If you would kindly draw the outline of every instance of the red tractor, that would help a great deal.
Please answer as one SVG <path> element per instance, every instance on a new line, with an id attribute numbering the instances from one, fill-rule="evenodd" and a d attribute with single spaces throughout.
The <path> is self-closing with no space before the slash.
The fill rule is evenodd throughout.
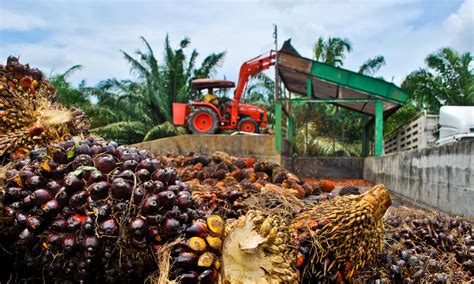
<path id="1" fill-rule="evenodd" d="M 239 75 L 239 79 L 232 100 L 224 97 L 217 97 L 214 89 L 223 89 L 232 88 L 235 86 L 234 82 L 225 80 L 201 79 L 196 79 L 192 81 L 192 86 L 196 90 L 197 100 L 190 105 L 182 103 L 173 103 L 173 120 L 175 125 L 186 125 L 193 134 L 214 134 L 218 129 L 225 130 L 237 130 L 252 133 L 258 133 L 261 128 L 267 127 L 267 112 L 265 108 L 260 108 L 254 105 L 240 103 L 246 89 L 249 78 L 269 68 L 275 64 L 276 52 L 272 50 L 268 56 L 259 56 L 244 63 L 241 67 Z M 208 90 L 206 96 L 201 92 L 204 90 Z"/>

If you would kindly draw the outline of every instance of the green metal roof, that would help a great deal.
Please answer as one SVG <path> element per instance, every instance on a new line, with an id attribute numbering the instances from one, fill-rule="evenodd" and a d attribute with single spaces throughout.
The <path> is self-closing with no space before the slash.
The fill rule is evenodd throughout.
<path id="1" fill-rule="evenodd" d="M 302 57 L 287 40 L 278 54 L 278 59 L 277 70 L 286 88 L 291 92 L 305 96 L 304 99 L 297 99 L 293 101 L 299 103 L 311 100 L 316 101 L 320 100 L 335 104 L 369 115 L 374 116 L 376 109 L 376 100 L 382 101 L 383 107 L 384 117 L 387 117 L 394 112 L 402 105 L 406 103 L 408 96 L 405 92 L 392 83 L 355 72 Z"/>

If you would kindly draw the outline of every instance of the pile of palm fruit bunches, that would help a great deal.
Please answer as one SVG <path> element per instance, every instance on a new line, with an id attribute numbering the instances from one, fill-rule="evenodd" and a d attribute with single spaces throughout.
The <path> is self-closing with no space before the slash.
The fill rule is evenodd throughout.
<path id="1" fill-rule="evenodd" d="M 395 257 L 389 262 L 381 262 L 384 237 L 383 216 L 392 202 L 384 185 L 379 185 L 360 195 L 335 196 L 329 192 L 335 185 L 326 181 L 311 186 L 277 165 L 249 158 L 237 158 L 218 151 L 212 155 L 196 154 L 153 157 L 148 151 L 121 145 L 88 134 L 84 117 L 70 119 L 77 110 L 69 110 L 54 102 L 55 89 L 36 70 L 19 64 L 15 57 L 10 59 L 2 70 L 2 104 L 9 104 L 14 107 L 2 107 L 2 111 L 9 111 L 0 124 L 2 153 L 12 158 L 0 170 L 0 258 L 5 262 L 0 272 L 0 282 L 9 282 L 122 283 L 127 282 L 178 283 L 302 283 L 356 281 L 360 279 L 380 279 L 397 280 L 410 274 L 400 266 L 399 274 L 390 273 Z M 472 240 L 466 236 L 472 233 L 469 224 L 459 221 L 463 230 L 455 236 L 456 244 L 463 240 L 456 250 L 463 252 Z M 63 114 L 64 122 L 56 125 L 48 120 L 50 111 Z M 21 126 L 14 126 L 9 113 L 28 117 Z M 32 83 L 20 85 L 22 78 L 31 75 Z M 387 273 L 370 274 L 375 266 Z M 23 133 L 22 139 L 11 140 L 14 133 Z M 446 271 L 446 266 L 441 266 L 437 272 Z M 28 103 L 20 104 L 22 97 Z M 416 255 L 416 248 L 409 255 Z"/>
<path id="2" fill-rule="evenodd" d="M 56 93 L 54 87 L 45 78 L 42 72 L 35 68 L 30 68 L 28 64 L 21 64 L 17 57 L 9 56 L 6 65 L 0 64 L 0 159 L 5 160 L 11 157 L 20 157 L 32 149 L 39 147 L 44 147 L 52 143 L 73 135 L 77 135 L 90 127 L 83 112 L 78 109 L 67 109 L 55 102 Z"/>

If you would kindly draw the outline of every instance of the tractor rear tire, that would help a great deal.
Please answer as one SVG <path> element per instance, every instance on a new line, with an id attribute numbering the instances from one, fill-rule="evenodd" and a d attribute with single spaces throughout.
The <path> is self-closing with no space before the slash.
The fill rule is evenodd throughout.
<path id="1" fill-rule="evenodd" d="M 213 110 L 209 108 L 202 107 L 194 110 L 190 115 L 187 122 L 188 127 L 190 131 L 194 134 L 214 134 L 217 129 L 219 124 L 219 120 L 217 114 Z"/>
<path id="2" fill-rule="evenodd" d="M 259 133 L 260 130 L 259 127 L 258 123 L 253 119 L 248 117 L 241 119 L 238 124 L 238 127 L 239 131 L 251 133 Z"/>

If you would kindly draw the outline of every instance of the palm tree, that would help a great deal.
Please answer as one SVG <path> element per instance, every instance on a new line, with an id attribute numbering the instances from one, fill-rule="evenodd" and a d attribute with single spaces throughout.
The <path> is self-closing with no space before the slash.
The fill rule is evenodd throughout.
<path id="1" fill-rule="evenodd" d="M 82 65 L 74 65 L 62 73 L 53 73 L 49 76 L 49 80 L 54 86 L 56 90 L 56 97 L 58 101 L 62 104 L 67 107 L 78 107 L 84 109 L 90 107 L 91 103 L 87 94 L 82 90 L 85 85 L 85 81 L 81 81 L 78 88 L 76 88 L 67 80 L 73 73 L 82 69 Z"/>
<path id="2" fill-rule="evenodd" d="M 427 67 L 413 72 L 408 75 L 402 84 L 402 88 L 408 91 L 411 95 L 410 99 L 419 107 L 424 108 L 433 113 L 439 113 L 439 108 L 443 105 L 474 105 L 474 72 L 471 63 L 474 57 L 468 52 L 460 53 L 450 48 L 442 48 L 428 55 L 425 60 Z"/>
<path id="3" fill-rule="evenodd" d="M 245 100 L 246 102 L 257 105 L 263 105 L 267 108 L 268 122 L 268 126 L 273 128 L 275 119 L 274 114 L 275 107 L 274 102 L 274 91 L 275 85 L 274 80 L 264 73 L 260 73 L 250 79 Z"/>
<path id="4" fill-rule="evenodd" d="M 369 76 L 373 76 L 380 68 L 386 64 L 384 56 L 380 55 L 379 55 L 372 58 L 370 58 L 361 65 L 358 72 L 365 75 Z"/>
<path id="5" fill-rule="evenodd" d="M 324 63 L 338 67 L 342 66 L 345 58 L 345 53 L 350 53 L 352 50 L 352 44 L 347 38 L 329 37 L 326 41 L 323 37 L 319 37 L 313 48 L 313 55 L 315 60 L 318 61 L 324 62 Z"/>
<path id="6" fill-rule="evenodd" d="M 94 92 L 98 100 L 98 105 L 109 106 L 113 111 L 112 119 L 94 131 L 110 139 L 117 139 L 130 135 L 131 139 L 124 143 L 140 142 L 144 139 L 148 140 L 155 139 L 164 135 L 175 134 L 182 131 L 172 125 L 172 102 L 187 102 L 192 99 L 193 92 L 191 86 L 191 79 L 211 77 L 224 60 L 225 52 L 211 54 L 205 58 L 200 66 L 196 68 L 196 60 L 199 54 L 194 49 L 188 59 L 185 50 L 190 44 L 189 38 L 182 39 L 177 49 L 171 47 L 168 36 L 166 36 L 165 42 L 163 63 L 159 64 L 152 48 L 145 38 L 140 37 L 145 45 L 145 51 L 136 50 L 135 57 L 124 51 L 121 52 L 130 65 L 130 72 L 138 77 L 138 81 L 132 81 L 128 80 L 120 81 L 113 79 L 102 82 Z M 161 125 L 166 122 L 166 126 Z"/>

